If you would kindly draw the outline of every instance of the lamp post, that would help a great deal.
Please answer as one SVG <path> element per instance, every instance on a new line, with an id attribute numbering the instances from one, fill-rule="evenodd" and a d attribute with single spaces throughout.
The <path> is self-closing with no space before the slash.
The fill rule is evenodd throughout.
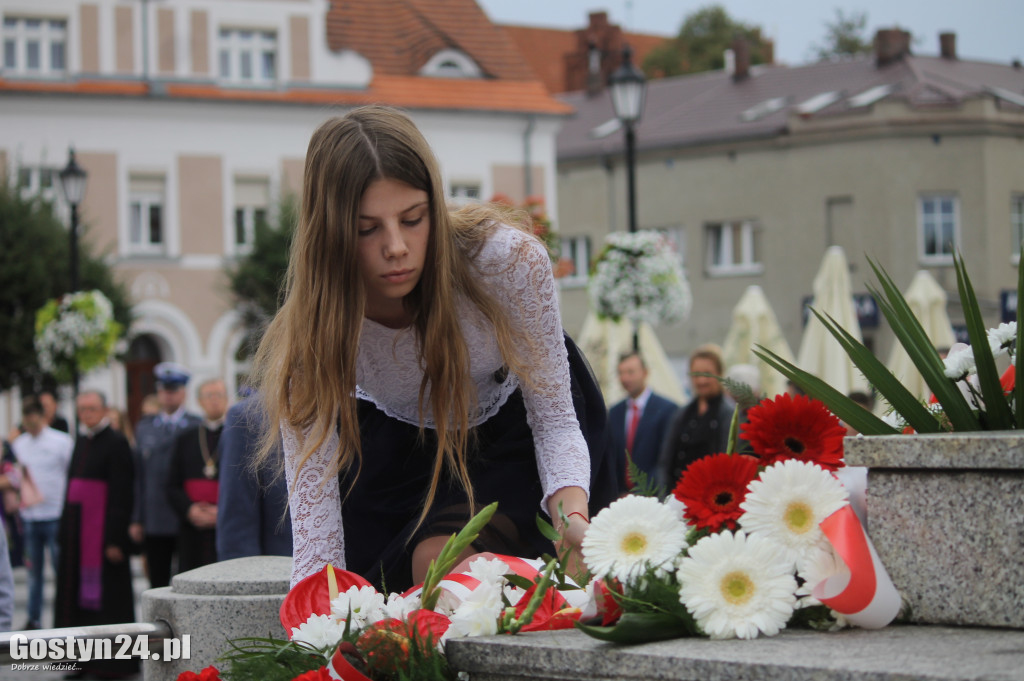
<path id="1" fill-rule="evenodd" d="M 87 176 L 87 172 L 76 163 L 74 149 L 70 147 L 68 163 L 59 175 L 63 192 L 71 210 L 70 223 L 70 293 L 75 293 L 79 288 L 78 222 L 78 206 L 84 198 Z M 73 400 L 77 403 L 78 389 L 78 372 L 76 362 L 72 359 L 72 370 Z"/>
<path id="2" fill-rule="evenodd" d="M 628 228 L 630 233 L 637 232 L 636 190 L 635 127 L 642 116 L 645 96 L 646 82 L 643 72 L 632 63 L 632 50 L 627 44 L 623 50 L 622 65 L 610 76 L 609 87 L 615 114 L 625 130 L 625 139 L 627 183 Z M 637 331 L 634 327 L 633 340 L 633 349 L 637 352 L 639 348 Z"/>

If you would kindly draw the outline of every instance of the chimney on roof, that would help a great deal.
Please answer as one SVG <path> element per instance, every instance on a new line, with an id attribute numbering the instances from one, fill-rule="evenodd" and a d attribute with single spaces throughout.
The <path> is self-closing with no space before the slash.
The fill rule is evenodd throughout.
<path id="1" fill-rule="evenodd" d="M 734 39 L 731 47 L 734 57 L 734 68 L 732 74 L 733 82 L 738 82 L 744 80 L 750 76 L 751 56 L 750 45 L 743 36 L 737 35 Z"/>
<path id="2" fill-rule="evenodd" d="M 910 44 L 911 36 L 909 32 L 897 28 L 893 29 L 879 29 L 875 34 L 874 45 L 876 60 L 876 66 L 882 67 L 900 60 L 910 54 Z"/>
<path id="3" fill-rule="evenodd" d="M 592 97 L 600 93 L 604 87 L 604 80 L 601 61 L 601 51 L 595 43 L 592 41 L 588 43 L 587 52 L 586 91 L 588 96 Z"/>
<path id="4" fill-rule="evenodd" d="M 956 34 L 953 32 L 944 32 L 939 34 L 940 48 L 940 54 L 942 58 L 952 60 L 957 59 L 956 48 Z"/>

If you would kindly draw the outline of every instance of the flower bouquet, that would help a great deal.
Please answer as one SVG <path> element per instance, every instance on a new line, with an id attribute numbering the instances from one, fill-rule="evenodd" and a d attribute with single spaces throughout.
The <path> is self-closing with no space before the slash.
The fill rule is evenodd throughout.
<path id="1" fill-rule="evenodd" d="M 871 628 L 886 626 L 899 612 L 900 600 L 848 500 L 848 493 L 833 473 L 842 467 L 843 426 L 821 403 L 802 396 L 781 395 L 751 408 L 741 436 L 751 443 L 755 456 L 723 453 L 705 457 L 688 466 L 665 502 L 653 497 L 629 496 L 616 501 L 595 516 L 583 542 L 583 560 L 622 611 L 621 618 L 598 625 L 577 624 L 585 633 L 603 640 L 625 643 L 698 635 L 714 638 L 749 638 L 774 635 L 791 622 L 829 629 L 851 624 Z"/>
<path id="2" fill-rule="evenodd" d="M 692 304 L 692 298 L 680 260 L 668 238 L 657 231 L 648 230 L 631 233 L 616 232 L 609 235 L 606 244 L 594 264 L 588 288 L 591 303 L 599 318 L 609 318 L 617 322 L 626 317 L 635 324 L 645 322 L 652 324 L 676 324 L 686 319 Z"/>
<path id="3" fill-rule="evenodd" d="M 1017 333 L 1017 323 L 1002 324 L 986 331 L 977 297 L 961 257 L 954 256 L 959 296 L 971 345 L 956 344 L 943 359 L 929 340 L 922 326 L 887 273 L 874 262 L 869 260 L 882 289 L 869 288 L 898 339 L 934 394 L 930 404 L 923 404 L 861 343 L 852 337 L 832 319 L 812 310 L 844 348 L 853 362 L 892 408 L 891 417 L 888 421 L 876 417 L 819 379 L 764 348 L 754 350 L 757 356 L 796 383 L 808 394 L 822 401 L 838 416 L 865 435 L 896 434 L 900 432 L 934 433 L 952 431 L 1010 430 L 1024 428 L 1024 411 L 1018 407 L 1024 400 L 1023 367 L 1016 363 L 1024 341 Z M 1024 315 L 1024 270 L 1019 269 L 1017 317 Z M 1008 357 L 1010 366 L 1001 374 L 996 362 Z"/>
<path id="4" fill-rule="evenodd" d="M 109 361 L 123 327 L 114 320 L 113 307 L 108 298 L 99 290 L 77 292 L 50 300 L 37 312 L 35 344 L 41 369 L 62 382 L 70 382 L 73 368 L 82 373 L 104 365 Z"/>

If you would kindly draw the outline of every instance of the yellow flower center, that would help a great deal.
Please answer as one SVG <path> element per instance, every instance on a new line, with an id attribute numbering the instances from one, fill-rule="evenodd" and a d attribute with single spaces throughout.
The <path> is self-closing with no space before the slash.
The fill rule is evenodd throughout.
<path id="1" fill-rule="evenodd" d="M 720 590 L 724 599 L 731 604 L 736 605 L 743 605 L 753 597 L 755 590 L 754 584 L 746 572 L 736 570 L 729 573 L 724 576 L 720 583 Z"/>
<path id="2" fill-rule="evenodd" d="M 783 515 L 784 521 L 788 529 L 795 534 L 803 534 L 809 531 L 813 528 L 813 513 L 808 504 L 802 501 L 793 501 L 787 507 Z"/>
<path id="3" fill-rule="evenodd" d="M 631 554 L 638 554 L 643 552 L 646 548 L 647 544 L 647 540 L 646 536 L 638 532 L 631 532 L 624 536 L 621 543 L 621 547 L 624 553 Z"/>

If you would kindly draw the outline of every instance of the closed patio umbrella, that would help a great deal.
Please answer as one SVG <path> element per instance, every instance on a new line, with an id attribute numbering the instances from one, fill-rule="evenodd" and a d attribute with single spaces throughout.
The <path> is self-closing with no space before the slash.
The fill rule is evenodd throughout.
<path id="1" fill-rule="evenodd" d="M 948 348 L 955 343 L 955 337 L 947 310 L 947 293 L 928 271 L 920 270 L 915 275 L 904 296 L 912 312 L 920 322 L 932 344 L 937 348 Z M 911 361 L 903 346 L 897 340 L 893 346 L 887 364 L 891 372 L 918 398 L 924 400 L 930 396 L 931 392 L 920 373 Z"/>
<path id="2" fill-rule="evenodd" d="M 618 360 L 622 354 L 633 351 L 633 327 L 631 322 L 625 319 L 615 322 L 610 319 L 601 319 L 591 310 L 586 318 L 578 340 L 578 345 L 591 364 L 608 405 L 612 405 L 624 398 L 625 394 L 618 380 Z M 684 395 L 680 382 L 651 325 L 644 323 L 638 329 L 639 350 L 649 371 L 648 386 L 655 392 L 677 403 L 682 403 Z"/>
<path id="3" fill-rule="evenodd" d="M 855 390 L 868 391 L 868 383 L 849 358 L 846 352 L 815 316 L 811 313 L 803 335 L 796 363 L 799 367 L 823 380 L 841 393 L 847 394 Z M 862 336 L 853 297 L 847 261 L 844 251 L 840 246 L 831 246 L 827 250 L 813 284 L 814 301 L 811 306 L 820 313 L 831 317 L 858 341 L 862 340 Z"/>
<path id="4" fill-rule="evenodd" d="M 739 364 L 750 364 L 758 369 L 761 393 L 771 397 L 786 391 L 786 380 L 783 375 L 756 357 L 753 352 L 754 345 L 762 346 L 790 362 L 794 361 L 793 353 L 784 336 L 775 314 L 761 287 L 752 284 L 744 292 L 732 312 L 732 322 L 723 345 L 723 359 L 727 368 Z"/>

